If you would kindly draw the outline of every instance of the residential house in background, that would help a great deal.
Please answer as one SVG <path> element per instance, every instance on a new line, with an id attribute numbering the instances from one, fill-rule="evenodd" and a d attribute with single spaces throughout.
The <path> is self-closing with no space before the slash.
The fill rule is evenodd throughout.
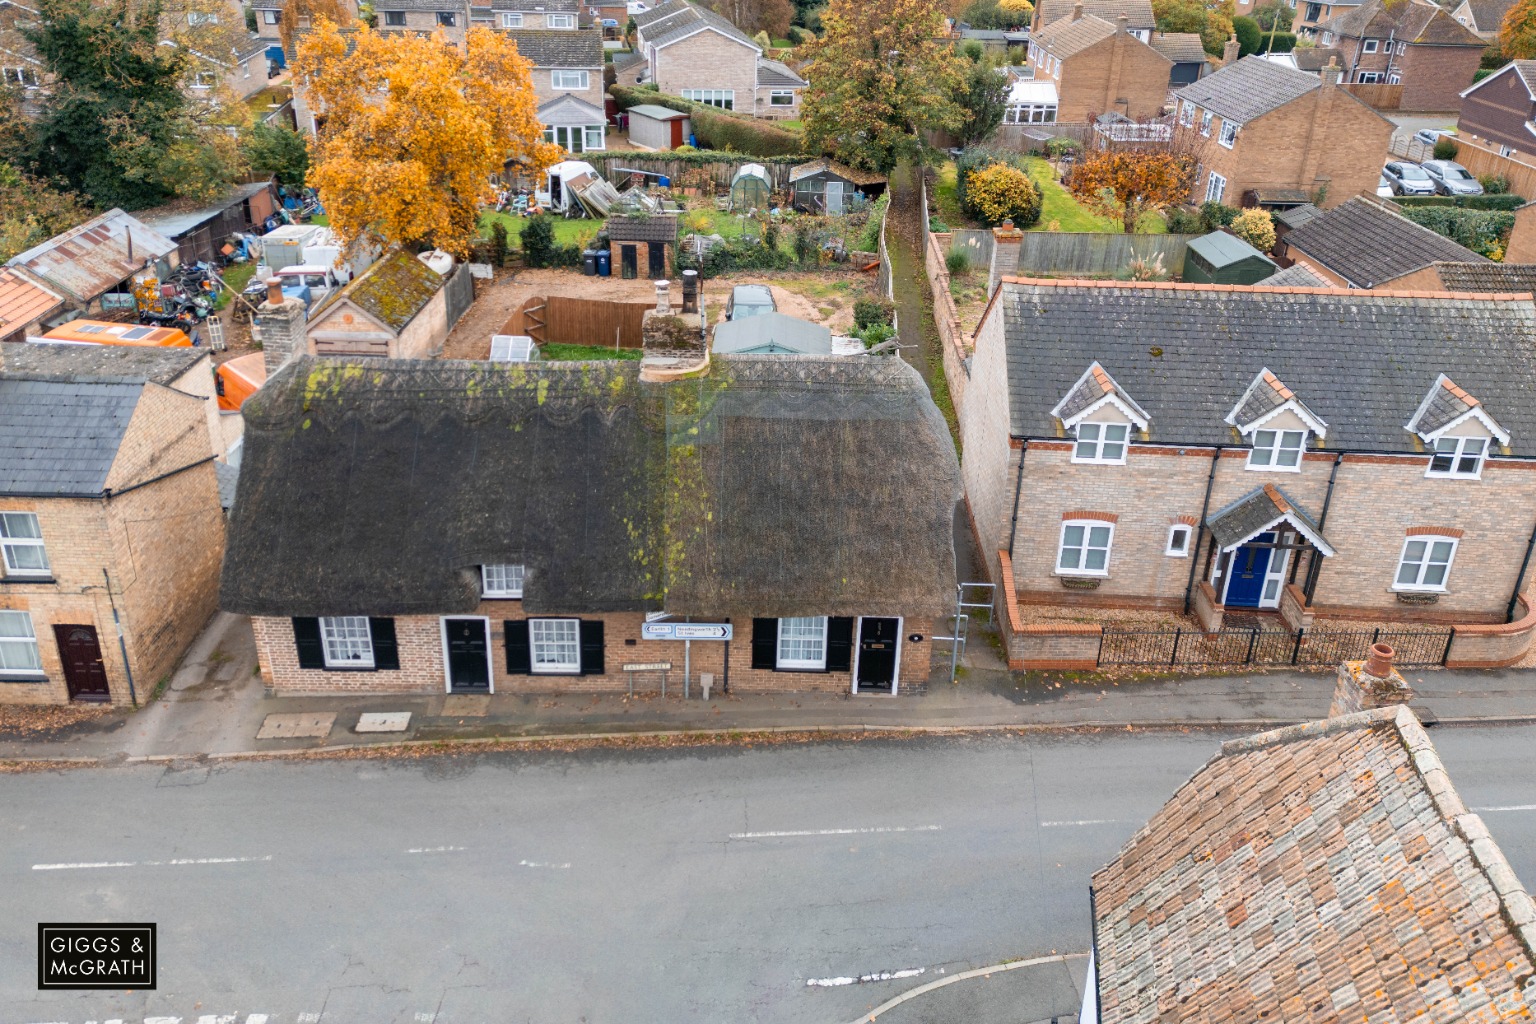
<path id="1" fill-rule="evenodd" d="M 538 29 L 509 31 L 521 54 L 533 64 L 532 79 L 539 105 L 538 114 L 546 139 L 573 154 L 606 149 L 606 116 L 604 111 L 603 52 L 601 32 L 596 28 L 578 29 Z"/>
<path id="2" fill-rule="evenodd" d="M 1170 75 L 1170 85 L 1176 88 L 1193 82 L 1203 77 L 1211 68 L 1200 36 L 1196 33 L 1157 33 L 1152 34 L 1148 41 L 1151 47 L 1168 59 L 1173 65 Z"/>
<path id="3" fill-rule="evenodd" d="M 1057 93 L 1057 121 L 1081 124 L 1105 113 L 1117 113 L 1141 122 L 1162 114 L 1173 66 L 1172 61 L 1131 31 L 1128 16 L 1120 14 L 1114 22 L 1082 13 L 1079 5 L 1071 17 L 1055 21 L 1031 35 L 1028 59 L 1036 82 L 1052 82 Z"/>
<path id="4" fill-rule="evenodd" d="M 497 29 L 522 32 L 541 30 L 574 31 L 584 22 L 581 5 L 575 0 L 491 0 L 487 6 L 475 6 L 471 8 L 473 22 Z"/>
<path id="5" fill-rule="evenodd" d="M 1321 76 L 1290 69 L 1255 56 L 1229 60 L 1226 66 L 1176 92 L 1178 127 L 1203 139 L 1200 171 L 1191 196 L 1191 202 L 1219 201 L 1232 205 L 1294 205 L 1322 192 L 1320 206 L 1334 206 L 1361 192 L 1375 192 L 1394 124 L 1338 85 L 1338 68 L 1325 69 Z M 1236 58 L 1236 43 L 1228 42 L 1228 58 Z"/>
<path id="6" fill-rule="evenodd" d="M 1490 261 L 1436 264 L 1436 268 L 1442 287 L 1450 292 L 1491 293 L 1506 293 L 1515 292 L 1536 294 L 1536 264 L 1495 263 Z"/>
<path id="7" fill-rule="evenodd" d="M 178 245 L 120 209 L 112 209 L 11 258 L 5 265 L 23 278 L 33 281 L 63 297 L 72 318 L 100 312 L 105 308 L 131 308 L 132 277 L 149 270 L 162 280 L 180 264 Z"/>
<path id="8" fill-rule="evenodd" d="M 1319 29 L 1321 45 L 1339 49 L 1345 54 L 1343 79 L 1345 83 L 1403 85 L 1400 109 L 1418 111 L 1453 111 L 1459 109 L 1461 92 L 1471 84 L 1487 42 L 1457 21 L 1433 0 L 1371 0 L 1322 24 Z"/>
<path id="9" fill-rule="evenodd" d="M 169 674 L 215 610 L 224 539 L 224 519 L 204 400 L 144 377 L 40 376 L 7 372 L 0 376 L 0 703 L 54 704 L 76 701 L 128 703 L 133 694 L 144 700 Z"/>
<path id="10" fill-rule="evenodd" d="M 1031 36 L 1037 35 L 1043 29 L 1056 22 L 1088 15 L 1115 25 L 1122 15 L 1126 17 L 1128 30 L 1144 42 L 1149 42 L 1157 24 L 1150 0 L 1040 0 L 1035 7 L 1031 25 Z"/>
<path id="11" fill-rule="evenodd" d="M 792 119 L 798 117 L 800 94 L 807 82 L 784 64 L 768 59 L 749 35 L 721 16 L 688 0 L 669 0 L 633 16 L 637 26 L 637 51 L 646 58 L 642 81 L 656 84 L 663 92 L 708 105 L 770 119 Z M 628 82 L 628 70 L 619 81 Z"/>
<path id="12" fill-rule="evenodd" d="M 1277 251 L 1283 259 L 1305 267 L 1338 288 L 1444 291 L 1439 264 L 1492 264 L 1484 257 L 1435 232 L 1417 224 L 1398 213 L 1391 202 L 1360 195 L 1289 230 L 1277 244 Z"/>
<path id="13" fill-rule="evenodd" d="M 39 335 L 62 320 L 61 314 L 65 306 L 63 296 L 15 270 L 0 268 L 0 342 L 20 342 L 30 335 Z"/>
<path id="14" fill-rule="evenodd" d="M 1318 37 L 1319 26 L 1333 18 L 1345 14 L 1359 6 L 1363 0 L 1297 0 L 1291 31 L 1302 38 L 1315 42 Z M 1236 10 L 1239 15 L 1252 16 L 1254 10 L 1264 5 L 1265 0 L 1238 0 Z M 1295 52 L 1299 55 L 1304 54 L 1304 48 Z"/>
<path id="15" fill-rule="evenodd" d="M 1492 43 L 1497 41 L 1505 14 L 1512 5 L 1514 0 L 1462 0 L 1451 10 L 1451 16 L 1459 23 L 1487 42 Z"/>
<path id="16" fill-rule="evenodd" d="M 953 515 L 959 491 L 953 443 L 921 377 L 901 360 L 780 357 L 714 357 L 706 374 L 653 384 L 634 362 L 532 363 L 297 361 L 246 403 L 247 441 L 223 578 L 222 607 L 252 617 L 263 680 L 279 692 L 625 692 L 631 673 L 690 670 L 712 673 L 716 692 L 819 690 L 893 695 L 921 689 L 929 674 L 934 625 L 954 607 Z M 695 630 L 690 652 L 679 639 L 649 639 L 646 621 L 660 618 Z"/>
<path id="17" fill-rule="evenodd" d="M 1536 175 L 1536 60 L 1514 60 L 1461 93 L 1457 141 L 1458 147 L 1468 146 L 1510 161 L 1524 169 L 1526 176 Z M 1490 171 L 1498 171 L 1497 165 L 1489 167 Z"/>
<path id="18" fill-rule="evenodd" d="M 1273 611 L 1293 630 L 1317 617 L 1504 624 L 1533 576 L 1523 571 L 1536 493 L 1536 446 L 1521 439 L 1536 423 L 1527 395 L 1536 383 L 1536 360 L 1527 341 L 1536 321 L 1530 294 L 1464 296 L 1256 286 L 1049 281 L 1005 278 L 977 330 L 972 374 L 961 414 L 966 489 L 976 529 L 1007 612 L 1028 623 L 1030 606 L 1138 608 L 1194 613 L 1208 631 L 1218 628 L 1228 610 Z"/>
<path id="19" fill-rule="evenodd" d="M 447 40 L 457 46 L 463 47 L 470 20 L 470 9 L 466 0 L 375 0 L 373 6 L 378 32 L 409 32 L 417 34 L 430 34 L 441 31 Z"/>

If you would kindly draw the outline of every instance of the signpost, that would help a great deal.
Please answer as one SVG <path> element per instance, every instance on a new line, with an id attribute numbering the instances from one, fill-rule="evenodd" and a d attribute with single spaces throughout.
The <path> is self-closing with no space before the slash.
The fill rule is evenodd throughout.
<path id="1" fill-rule="evenodd" d="M 695 640 L 706 641 L 730 641 L 733 636 L 733 626 L 728 623 L 702 623 L 657 621 L 642 623 L 642 640 L 680 640 L 685 642 L 685 701 L 689 696 L 691 665 L 691 642 Z"/>

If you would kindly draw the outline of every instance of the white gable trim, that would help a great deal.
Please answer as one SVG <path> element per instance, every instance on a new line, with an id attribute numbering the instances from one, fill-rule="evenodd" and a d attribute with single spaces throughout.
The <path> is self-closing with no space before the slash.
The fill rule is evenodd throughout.
<path id="1" fill-rule="evenodd" d="M 1270 530 L 1283 522 L 1288 523 L 1311 542 L 1324 556 L 1331 557 L 1337 552 L 1323 537 L 1308 526 L 1297 516 L 1290 512 L 1277 513 L 1273 520 L 1232 544 L 1222 547 L 1223 553 L 1233 552 L 1260 534 Z"/>
<path id="2" fill-rule="evenodd" d="M 733 37 L 713 26 L 706 24 L 702 24 L 687 34 L 660 44 L 651 43 L 647 44 L 654 50 L 661 50 L 678 43 L 684 42 L 703 32 L 712 32 L 729 41 L 750 50 L 757 56 L 762 56 L 763 50 L 755 44 L 746 42 Z"/>
<path id="3" fill-rule="evenodd" d="M 1515 65 L 1511 63 L 1493 74 L 1461 91 L 1458 95 L 1463 98 L 1487 85 L 1491 82 L 1507 73 L 1517 73 Z M 1525 85 L 1528 95 L 1532 100 L 1536 100 L 1536 94 L 1532 93 L 1529 85 L 1521 75 L 1521 85 Z"/>
<path id="4" fill-rule="evenodd" d="M 1065 393 L 1063 397 L 1050 411 L 1050 416 L 1062 420 L 1064 427 L 1070 429 L 1110 401 L 1135 425 L 1144 432 L 1148 430 L 1150 423 L 1148 415 L 1130 398 L 1119 393 L 1117 381 L 1116 390 L 1102 396 L 1083 411 L 1068 419 L 1061 418 L 1061 410 L 1080 387 L 1098 370 L 1114 381 L 1113 377 L 1096 359 Z"/>
<path id="5" fill-rule="evenodd" d="M 1481 423 L 1502 445 L 1508 445 L 1511 436 L 1479 405 L 1469 410 L 1436 431 L 1419 435 L 1427 442 L 1432 443 L 1443 436 L 1454 435 L 1455 429 L 1470 420 L 1474 419 Z"/>
<path id="6" fill-rule="evenodd" d="M 1067 429 L 1072 429 L 1079 423 L 1091 420 L 1095 413 L 1107 406 L 1112 406 L 1117 409 L 1134 425 L 1143 431 L 1147 430 L 1148 422 L 1142 415 L 1114 393 L 1109 393 L 1069 419 L 1063 420 L 1063 426 Z"/>
<path id="7" fill-rule="evenodd" d="M 1235 424 L 1241 433 L 1248 434 L 1259 429 L 1276 417 L 1285 412 L 1291 412 L 1303 421 L 1311 431 L 1320 439 L 1326 439 L 1327 424 L 1313 414 L 1297 399 L 1291 399 L 1247 425 Z"/>

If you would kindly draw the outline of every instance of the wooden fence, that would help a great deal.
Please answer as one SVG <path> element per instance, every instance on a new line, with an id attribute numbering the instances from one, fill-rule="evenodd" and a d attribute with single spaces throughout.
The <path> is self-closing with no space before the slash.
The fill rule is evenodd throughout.
<path id="1" fill-rule="evenodd" d="M 767 171 L 772 189 L 778 191 L 790 189 L 789 172 L 796 163 L 773 163 L 770 158 L 743 157 L 737 162 L 724 161 L 705 164 L 695 164 L 658 154 L 639 151 L 626 151 L 606 153 L 589 152 L 578 157 L 593 166 L 601 176 L 618 186 L 624 178 L 623 169 L 639 170 L 667 176 L 674 184 L 701 167 L 709 172 L 715 185 L 720 188 L 728 188 L 736 172 L 746 163 L 757 163 Z"/>
<path id="2" fill-rule="evenodd" d="M 1475 176 L 1503 176 L 1509 180 L 1511 193 L 1526 197 L 1536 196 L 1536 168 L 1482 148 L 1467 141 L 1459 139 L 1455 160 L 1463 165 Z"/>
<path id="3" fill-rule="evenodd" d="M 1404 87 L 1400 84 L 1372 83 L 1352 83 L 1341 86 L 1363 102 L 1377 110 L 1396 110 L 1400 108 Z"/>
<path id="4" fill-rule="evenodd" d="M 1042 274 L 1055 276 L 1128 277 L 1132 260 L 1138 258 L 1149 261 L 1160 255 L 1164 269 L 1173 278 L 1181 278 L 1188 241 L 1200 236 L 1192 234 L 1142 234 L 1042 232 L 1026 232 L 1020 248 L 1016 273 L 1021 275 Z"/>
<path id="5" fill-rule="evenodd" d="M 552 296 L 529 299 L 507 322 L 501 333 L 532 336 L 537 344 L 568 344 L 605 347 L 614 345 L 617 337 L 618 348 L 638 349 L 642 346 L 641 328 L 645 311 L 654 308 L 655 302 L 629 302 Z"/>

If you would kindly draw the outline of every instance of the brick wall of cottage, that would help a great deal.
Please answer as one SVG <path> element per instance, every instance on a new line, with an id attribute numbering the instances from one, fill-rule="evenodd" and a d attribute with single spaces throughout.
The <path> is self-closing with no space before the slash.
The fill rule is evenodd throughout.
<path id="1" fill-rule="evenodd" d="M 1322 206 L 1329 209 L 1360 193 L 1374 194 L 1393 127 L 1391 123 L 1341 88 L 1324 86 L 1243 125 L 1231 150 L 1219 145 L 1222 118 L 1213 118 L 1210 138 L 1202 153 L 1200 173 L 1191 197 L 1196 204 L 1205 200 L 1210 171 L 1227 178 L 1223 203 L 1237 207 L 1249 189 L 1300 189 L 1311 193 L 1325 183 L 1328 187 Z"/>
<path id="2" fill-rule="evenodd" d="M 1398 58 L 1403 88 L 1400 109 L 1407 111 L 1459 111 L 1461 104 L 1460 92 L 1470 86 L 1479 67 L 1482 50 L 1471 46 L 1433 46 L 1409 43 L 1404 54 Z"/>
<path id="3" fill-rule="evenodd" d="M 269 688 L 286 693 L 436 693 L 447 691 L 440 616 L 400 616 L 394 618 L 401 669 L 385 671 L 339 671 L 299 668 L 291 618 L 253 617 L 261 676 Z M 504 622 L 524 618 L 519 601 L 484 601 L 473 614 L 489 618 L 493 685 L 497 693 L 626 693 L 629 683 L 622 665 L 672 662 L 667 691 L 682 693 L 684 644 L 676 641 L 649 641 L 640 639 L 644 613 L 557 616 L 604 621 L 604 675 L 507 675 Z M 701 672 L 714 672 L 716 692 L 725 684 L 725 657 L 729 647 L 731 692 L 847 692 L 851 687 L 852 672 L 783 672 L 751 668 L 751 619 L 735 622 L 736 639 L 729 643 L 697 641 L 692 644 L 691 665 L 695 687 Z M 917 692 L 927 683 L 932 653 L 932 621 L 914 618 L 903 620 L 899 675 L 901 692 Z M 636 677 L 636 692 L 660 688 L 659 676 L 648 673 Z M 915 633 L 924 637 L 919 643 L 906 639 Z"/>
<path id="4" fill-rule="evenodd" d="M 1058 121 L 1070 123 L 1086 122 L 1102 113 L 1117 112 L 1139 121 L 1152 118 L 1160 114 L 1166 100 L 1172 64 L 1168 59 L 1127 32 L 1119 31 L 1113 35 L 1063 61 L 1058 86 Z"/>
<path id="5" fill-rule="evenodd" d="M 664 93 L 680 96 L 683 89 L 733 89 L 735 110 L 752 115 L 756 86 L 756 50 L 712 31 L 702 31 L 686 39 L 664 47 L 655 52 L 656 73 L 653 79 Z"/>
<path id="6" fill-rule="evenodd" d="M 386 12 L 382 10 L 377 11 L 378 29 L 381 33 L 396 32 L 409 32 L 415 34 L 432 34 L 440 29 L 447 40 L 457 46 L 462 47 L 467 34 L 469 19 L 467 6 L 445 0 L 441 10 L 455 14 L 455 24 L 451 26 L 440 26 L 437 20 L 438 11 L 405 10 L 405 26 L 387 24 Z"/>
<path id="7" fill-rule="evenodd" d="M 566 96 L 573 96 L 596 107 L 600 111 L 604 109 L 605 93 L 602 67 L 584 69 L 578 68 L 561 70 L 586 70 L 588 74 L 588 88 L 584 90 L 572 89 L 556 89 L 553 84 L 553 74 L 555 69 L 547 67 L 535 67 L 531 74 L 538 105 L 541 106 L 552 100 Z"/>

